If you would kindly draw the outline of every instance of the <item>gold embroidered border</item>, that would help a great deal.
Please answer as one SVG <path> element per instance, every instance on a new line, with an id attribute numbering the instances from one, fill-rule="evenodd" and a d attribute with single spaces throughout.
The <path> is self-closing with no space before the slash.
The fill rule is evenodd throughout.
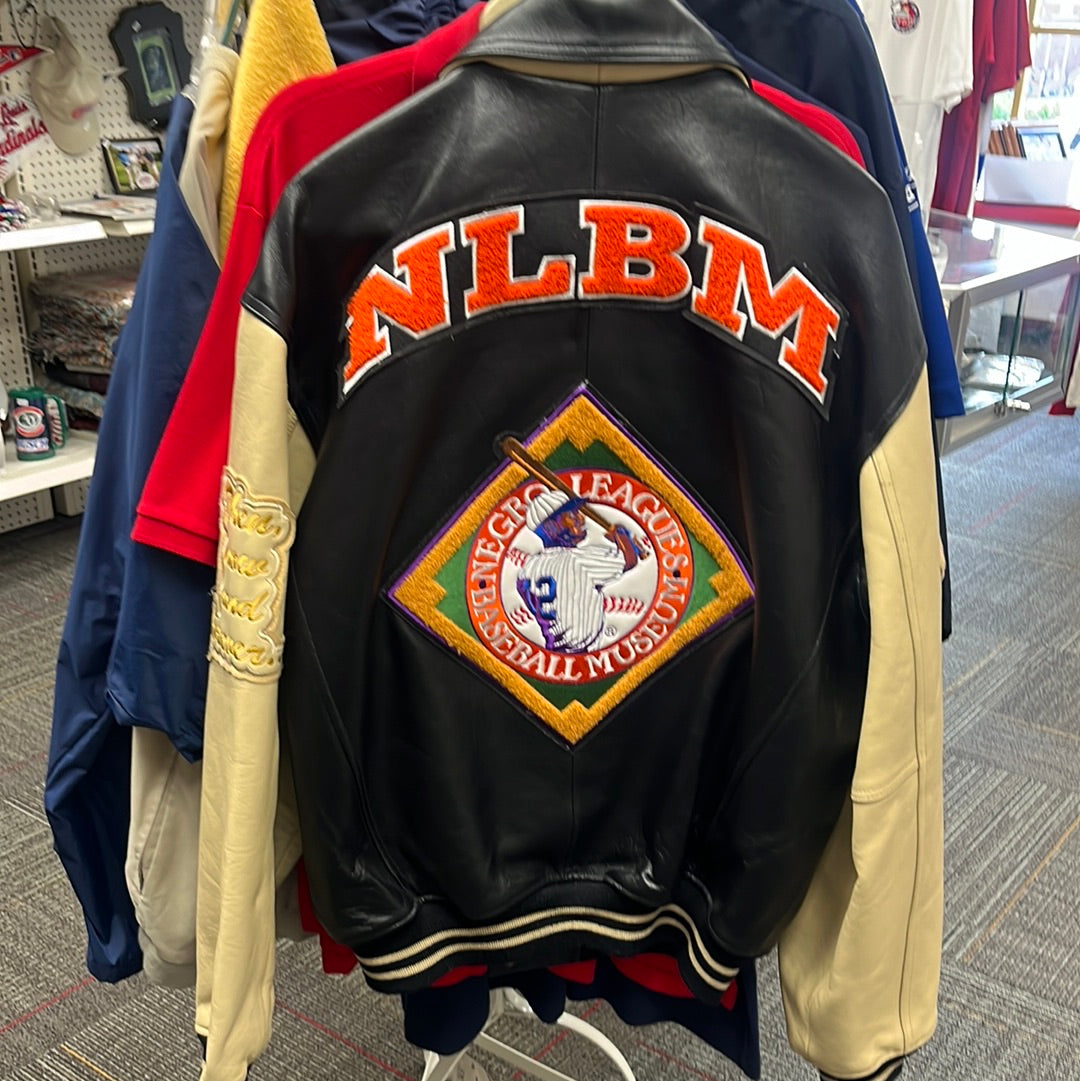
<path id="1" fill-rule="evenodd" d="M 220 530 L 216 581 L 212 599 L 209 658 L 221 664 L 230 674 L 254 682 L 271 682 L 280 676 L 284 643 L 283 612 L 288 550 L 295 536 L 295 517 L 285 500 L 254 495 L 245 479 L 226 467 L 223 474 L 220 501 Z"/>

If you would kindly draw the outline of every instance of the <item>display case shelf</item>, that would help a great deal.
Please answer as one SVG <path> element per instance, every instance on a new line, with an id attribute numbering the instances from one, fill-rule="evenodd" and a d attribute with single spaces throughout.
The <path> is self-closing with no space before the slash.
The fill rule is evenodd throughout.
<path id="1" fill-rule="evenodd" d="M 966 413 L 939 421 L 940 446 L 943 453 L 988 433 L 1006 421 L 1052 401 L 1060 393 L 1068 363 L 1077 348 L 1080 295 L 1080 243 L 1026 228 L 932 211 L 929 221 L 930 242 L 944 257 L 941 281 Z"/>

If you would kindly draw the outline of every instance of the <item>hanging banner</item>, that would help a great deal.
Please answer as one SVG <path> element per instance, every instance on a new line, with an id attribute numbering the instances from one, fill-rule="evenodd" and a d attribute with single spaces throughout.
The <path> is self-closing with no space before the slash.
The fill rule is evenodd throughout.
<path id="1" fill-rule="evenodd" d="M 48 142 L 48 133 L 40 114 L 29 99 L 14 97 L 0 97 L 0 182 L 5 181 L 37 150 Z"/>
<path id="2" fill-rule="evenodd" d="M 0 75 L 10 72 L 24 63 L 35 58 L 44 52 L 42 48 L 0 43 Z"/>

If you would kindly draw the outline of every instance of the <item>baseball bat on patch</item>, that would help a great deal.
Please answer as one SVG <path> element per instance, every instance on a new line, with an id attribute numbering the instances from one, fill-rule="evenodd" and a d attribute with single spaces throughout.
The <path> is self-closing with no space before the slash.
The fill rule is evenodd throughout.
<path id="1" fill-rule="evenodd" d="M 553 489 L 563 493 L 573 499 L 581 498 L 576 492 L 552 471 L 528 453 L 524 447 L 517 439 L 507 436 L 500 443 L 500 448 L 505 455 L 529 473 Z M 614 530 L 614 525 L 586 503 L 580 507 L 581 512 L 602 527 L 606 533 Z"/>
<path id="2" fill-rule="evenodd" d="M 528 453 L 521 443 L 515 438 L 508 436 L 500 440 L 500 448 L 505 455 L 526 471 L 552 488 L 576 500 L 581 498 L 576 492 L 551 470 Z M 612 536 L 617 528 L 587 503 L 583 503 L 580 507 L 581 512 L 603 528 L 606 535 Z M 641 543 L 630 540 L 641 559 L 648 559 L 649 549 Z"/>

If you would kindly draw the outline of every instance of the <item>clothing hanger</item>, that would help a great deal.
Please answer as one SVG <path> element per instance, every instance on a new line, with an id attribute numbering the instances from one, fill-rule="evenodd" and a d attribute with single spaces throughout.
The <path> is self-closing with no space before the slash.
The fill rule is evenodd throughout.
<path id="1" fill-rule="evenodd" d="M 502 1014 L 514 1014 L 536 1017 L 526 999 L 519 993 L 507 987 L 491 992 L 489 1019 L 470 1047 L 485 1052 L 540 1081 L 576 1081 L 576 1079 L 491 1036 L 489 1029 Z M 632 1068 L 620 1050 L 604 1033 L 575 1015 L 564 1012 L 554 1024 L 585 1038 L 604 1054 L 619 1072 L 623 1081 L 636 1081 Z M 470 1048 L 448 1056 L 425 1051 L 425 1068 L 421 1081 L 449 1081 L 454 1075 L 455 1066 Z"/>
<path id="2" fill-rule="evenodd" d="M 235 31 L 239 18 L 242 0 L 232 0 L 223 24 L 220 33 L 215 35 L 216 40 L 222 45 L 226 45 L 232 37 Z"/>
<path id="3" fill-rule="evenodd" d="M 208 0 L 205 9 L 206 14 L 204 43 L 208 38 L 221 45 L 227 45 L 236 33 L 239 22 L 249 6 L 248 0 Z"/>

